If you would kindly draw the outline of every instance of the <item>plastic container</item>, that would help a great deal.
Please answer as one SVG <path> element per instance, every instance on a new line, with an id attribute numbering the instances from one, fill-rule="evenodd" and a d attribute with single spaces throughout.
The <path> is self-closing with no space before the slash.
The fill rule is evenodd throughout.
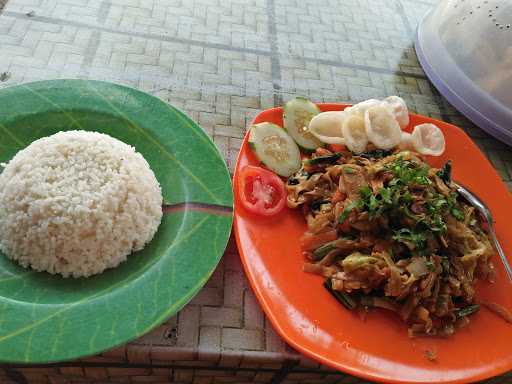
<path id="1" fill-rule="evenodd" d="M 418 26 L 415 47 L 420 62 L 426 74 L 442 95 L 446 97 L 451 104 L 477 125 L 508 145 L 512 145 L 512 0 L 444 0 L 429 12 Z"/>

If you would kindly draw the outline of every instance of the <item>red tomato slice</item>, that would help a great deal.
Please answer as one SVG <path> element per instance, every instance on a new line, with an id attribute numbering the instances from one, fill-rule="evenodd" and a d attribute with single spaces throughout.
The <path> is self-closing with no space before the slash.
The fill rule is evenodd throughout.
<path id="1" fill-rule="evenodd" d="M 238 183 L 238 192 L 241 203 L 249 212 L 264 216 L 271 216 L 277 214 L 284 208 L 286 200 L 286 192 L 284 183 L 277 175 L 270 171 L 256 166 L 245 166 L 240 173 Z"/>

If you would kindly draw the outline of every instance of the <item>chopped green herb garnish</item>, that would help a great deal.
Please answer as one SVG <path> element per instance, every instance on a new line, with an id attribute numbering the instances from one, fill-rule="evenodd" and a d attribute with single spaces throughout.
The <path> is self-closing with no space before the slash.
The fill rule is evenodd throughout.
<path id="1" fill-rule="evenodd" d="M 407 191 L 402 195 L 402 199 L 403 201 L 408 203 L 412 201 L 412 196 L 409 191 Z"/>
<path id="2" fill-rule="evenodd" d="M 358 200 L 351 202 L 345 207 L 338 220 L 340 222 L 338 223 L 343 223 L 347 218 L 352 210 L 355 208 L 356 208 L 360 207 L 361 203 L 361 200 Z"/>
<path id="3" fill-rule="evenodd" d="M 445 233 L 447 229 L 446 224 L 440 214 L 434 214 L 426 218 L 421 221 L 428 229 L 434 232 L 443 233 Z"/>
<path id="4" fill-rule="evenodd" d="M 388 188 L 381 188 L 379 192 L 379 194 L 381 197 L 382 201 L 388 204 L 391 204 L 392 201 L 391 198 L 393 192 L 392 189 Z"/>
<path id="5" fill-rule="evenodd" d="M 367 186 L 365 186 L 361 188 L 359 192 L 360 196 L 364 199 L 368 199 L 371 195 L 372 197 L 372 190 Z"/>
<path id="6" fill-rule="evenodd" d="M 425 232 L 415 231 L 405 228 L 399 229 L 401 230 L 394 231 L 393 239 L 400 242 L 413 245 L 415 250 L 421 250 L 426 247 L 426 243 L 427 237 Z"/>
<path id="7" fill-rule="evenodd" d="M 368 207 L 370 214 L 377 212 L 379 208 L 380 204 L 376 197 L 372 194 L 369 199 L 368 206 Z"/>
<path id="8" fill-rule="evenodd" d="M 452 207 L 450 213 L 459 221 L 463 221 L 465 217 L 463 211 L 455 207 Z"/>
<path id="9" fill-rule="evenodd" d="M 385 167 L 393 173 L 394 177 L 375 193 L 367 185 L 359 191 L 360 199 L 346 206 L 339 218 L 340 223 L 344 222 L 355 207 L 362 212 L 368 212 L 369 219 L 373 220 L 386 213 L 390 216 L 397 218 L 392 224 L 395 231 L 393 238 L 397 241 L 406 243 L 410 247 L 414 249 L 415 253 L 420 253 L 426 249 L 426 241 L 428 232 L 443 234 L 448 230 L 444 217 L 450 214 L 460 221 L 464 219 L 464 214 L 457 204 L 457 193 L 453 192 L 448 197 L 437 192 L 428 176 L 429 166 L 419 164 L 400 157 Z M 420 195 L 413 196 L 409 189 L 412 185 L 422 185 L 424 189 L 419 189 Z M 418 201 L 423 208 L 421 213 L 416 213 L 411 210 L 411 205 Z M 407 218 L 413 221 L 412 229 L 403 228 L 404 222 L 399 218 Z M 406 222 L 406 227 L 411 225 Z"/>
<path id="10" fill-rule="evenodd" d="M 434 209 L 438 210 L 444 206 L 445 205 L 447 205 L 447 201 L 443 198 L 439 198 L 435 200 L 433 200 L 432 205 L 434 208 Z"/>
<path id="11" fill-rule="evenodd" d="M 429 167 L 425 165 L 419 165 L 409 160 L 405 160 L 400 157 L 393 162 L 387 165 L 386 168 L 394 174 L 395 178 L 394 184 L 402 183 L 403 185 L 412 184 L 429 185 L 432 183 L 428 176 Z"/>
<path id="12" fill-rule="evenodd" d="M 452 164 L 451 160 L 448 160 L 445 164 L 442 169 L 437 172 L 437 174 L 445 183 L 449 183 L 451 182 L 451 178 Z"/>

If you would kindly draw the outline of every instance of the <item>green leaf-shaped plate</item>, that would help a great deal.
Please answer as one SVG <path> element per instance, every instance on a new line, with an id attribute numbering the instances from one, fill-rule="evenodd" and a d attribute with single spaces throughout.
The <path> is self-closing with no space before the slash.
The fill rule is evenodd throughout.
<path id="1" fill-rule="evenodd" d="M 181 112 L 152 96 L 130 88 L 103 82 L 75 80 L 41 81 L 0 90 L 0 162 L 5 162 L 34 140 L 60 131 L 81 129 L 106 133 L 134 147 L 146 158 L 161 185 L 166 206 L 164 217 L 157 233 L 151 243 L 118 267 L 88 279 L 68 279 L 23 269 L 0 253 L 0 362 L 54 362 L 97 353 L 126 342 L 145 333 L 182 308 L 207 281 L 221 257 L 229 237 L 232 221 L 232 194 L 229 173 L 215 146 L 197 125 Z"/>

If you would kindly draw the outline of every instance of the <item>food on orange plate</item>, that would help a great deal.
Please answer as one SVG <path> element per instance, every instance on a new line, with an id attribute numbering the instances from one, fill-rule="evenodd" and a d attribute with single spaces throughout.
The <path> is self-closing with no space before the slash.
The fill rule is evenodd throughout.
<path id="1" fill-rule="evenodd" d="M 311 120 L 307 129 L 314 136 L 323 143 L 332 144 L 345 144 L 345 139 L 342 130 L 346 115 L 344 111 L 327 111 L 314 116 Z"/>
<path id="2" fill-rule="evenodd" d="M 308 128 L 312 118 L 320 113 L 318 106 L 307 99 L 303 97 L 296 97 L 286 103 L 283 109 L 283 116 L 284 128 L 297 144 L 301 148 L 307 151 L 313 150 L 324 144 L 316 137 L 315 137 Z M 329 118 L 330 124 L 336 124 L 336 120 L 330 119 Z"/>
<path id="3" fill-rule="evenodd" d="M 493 282 L 495 274 L 491 258 L 494 251 L 481 218 L 476 210 L 459 196 L 451 179 L 451 161 L 447 162 L 442 169 L 430 168 L 423 155 L 440 156 L 445 150 L 444 134 L 435 124 L 424 124 L 414 127 L 412 134 L 402 131 L 409 123 L 407 107 L 402 98 L 391 96 L 381 101 L 373 98 L 342 111 L 317 113 L 307 99 L 295 98 L 285 106 L 285 126 L 292 124 L 294 134 L 288 139 L 285 131 L 274 125 L 273 129 L 286 151 L 281 148 L 280 157 L 288 160 L 284 162 L 274 157 L 270 163 L 261 155 L 263 146 L 251 145 L 257 156 L 271 169 L 288 178 L 286 185 L 286 200 L 288 207 L 301 209 L 307 223 L 307 231 L 299 241 L 306 260 L 304 271 L 321 275 L 326 278 L 324 285 L 335 298 L 349 309 L 377 307 L 393 311 L 409 325 L 409 336 L 447 336 L 469 323 L 469 316 L 481 308 L 475 299 L 474 281 L 479 278 Z M 307 149 L 297 165 L 294 146 L 289 143 L 298 137 L 299 147 Z M 259 126 L 252 126 L 250 137 L 258 136 Z"/>
<path id="4" fill-rule="evenodd" d="M 391 108 L 385 103 L 369 108 L 365 113 L 364 118 L 364 124 L 369 141 L 379 148 L 386 150 L 391 149 L 399 145 L 401 138 L 401 128 L 394 115 Z"/>
<path id="5" fill-rule="evenodd" d="M 270 169 L 279 175 L 286 177 L 298 170 L 300 167 L 300 152 L 298 147 L 294 140 L 287 133 L 283 128 L 271 123 L 261 123 L 252 126 L 249 133 L 248 144 L 261 162 Z"/>
<path id="6" fill-rule="evenodd" d="M 430 168 L 416 152 L 398 150 L 394 152 L 374 151 L 357 155 L 350 152 L 332 153 L 323 148 L 303 159 L 303 167 L 288 179 L 287 187 L 289 208 L 302 208 L 308 228 L 301 242 L 303 253 L 307 259 L 303 270 L 325 276 L 325 287 L 347 308 L 380 307 L 396 312 L 409 326 L 409 335 L 449 335 L 468 322 L 467 316 L 478 311 L 473 284 L 476 278 L 492 280 L 495 273 L 490 259 L 494 251 L 477 212 L 459 197 L 451 181 L 449 161 L 442 169 Z"/>
<path id="7" fill-rule="evenodd" d="M 397 96 L 390 96 L 382 100 L 390 106 L 397 121 L 402 129 L 406 128 L 409 124 L 409 115 L 407 106 L 404 100 Z"/>
<path id="8" fill-rule="evenodd" d="M 241 202 L 245 209 L 252 213 L 264 216 L 272 216 L 282 211 L 286 204 L 286 193 L 283 181 L 273 173 L 265 169 L 254 166 L 245 166 L 241 172 L 238 181 L 238 191 Z"/>

